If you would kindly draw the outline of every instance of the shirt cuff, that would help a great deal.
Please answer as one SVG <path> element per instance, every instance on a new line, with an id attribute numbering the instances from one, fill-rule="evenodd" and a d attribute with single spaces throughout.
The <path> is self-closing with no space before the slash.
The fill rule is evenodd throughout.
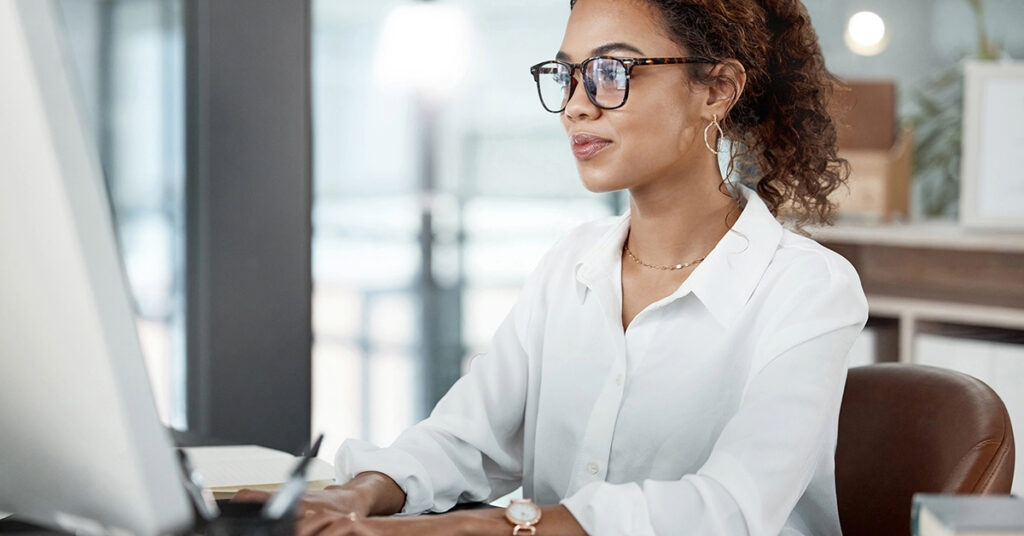
<path id="1" fill-rule="evenodd" d="M 561 501 L 589 536 L 614 536 L 627 534 L 631 536 L 654 536 L 655 532 L 651 523 L 645 497 L 641 488 L 636 483 L 614 484 L 603 482 L 594 482 L 584 486 L 572 496 Z"/>
<path id="2" fill-rule="evenodd" d="M 425 467 L 413 456 L 408 453 L 395 448 L 381 448 L 362 440 L 348 439 L 342 445 L 337 452 L 335 459 L 335 475 L 338 483 L 342 484 L 351 480 L 360 473 L 372 471 L 383 473 L 396 482 L 406 495 L 404 507 L 397 515 L 416 515 L 430 510 L 433 505 L 434 492 Z"/>

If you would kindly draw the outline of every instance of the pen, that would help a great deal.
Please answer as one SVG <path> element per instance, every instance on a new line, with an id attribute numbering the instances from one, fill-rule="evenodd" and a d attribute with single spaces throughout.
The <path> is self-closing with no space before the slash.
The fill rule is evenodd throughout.
<path id="1" fill-rule="evenodd" d="M 293 470 L 289 478 L 264 506 L 260 513 L 263 518 L 269 520 L 279 520 L 294 509 L 307 487 L 306 478 L 306 471 L 311 460 L 316 457 L 323 439 L 323 434 L 320 434 L 315 441 L 306 451 Z"/>
<path id="2" fill-rule="evenodd" d="M 192 464 L 184 449 L 179 448 L 177 451 L 181 469 L 184 475 L 184 485 L 197 511 L 204 520 L 210 521 L 219 516 L 220 512 L 216 502 L 204 492 L 204 482 L 201 475 Z"/>

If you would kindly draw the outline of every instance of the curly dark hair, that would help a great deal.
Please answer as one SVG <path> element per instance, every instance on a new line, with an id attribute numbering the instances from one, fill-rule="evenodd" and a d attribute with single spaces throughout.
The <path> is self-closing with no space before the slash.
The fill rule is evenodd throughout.
<path id="1" fill-rule="evenodd" d="M 837 155 L 837 130 L 828 108 L 837 79 L 828 70 L 809 16 L 800 0 L 642 0 L 660 14 L 666 33 L 690 55 L 722 60 L 735 59 L 745 68 L 747 80 L 744 91 L 721 124 L 726 136 L 737 149 L 730 161 L 729 170 L 738 169 L 743 182 L 753 187 L 775 216 L 782 211 L 796 220 L 797 225 L 832 222 L 835 206 L 827 197 L 845 183 L 849 173 L 849 164 Z M 691 79 L 708 86 L 720 82 L 711 76 L 714 66 L 690 65 Z M 570 9 L 577 1 L 570 0 Z"/>

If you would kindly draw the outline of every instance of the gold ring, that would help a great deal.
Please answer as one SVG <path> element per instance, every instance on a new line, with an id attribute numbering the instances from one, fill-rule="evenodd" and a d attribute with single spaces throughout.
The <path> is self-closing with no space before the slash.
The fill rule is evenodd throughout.
<path id="1" fill-rule="evenodd" d="M 350 512 L 347 517 L 352 521 L 356 521 L 358 517 L 358 515 L 354 512 Z"/>

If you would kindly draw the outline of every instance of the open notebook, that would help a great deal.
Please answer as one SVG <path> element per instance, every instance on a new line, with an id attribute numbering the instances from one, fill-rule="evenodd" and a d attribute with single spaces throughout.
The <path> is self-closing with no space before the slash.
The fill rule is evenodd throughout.
<path id="1" fill-rule="evenodd" d="M 217 446 L 189 447 L 184 449 L 194 466 L 203 477 L 207 489 L 213 493 L 215 499 L 229 499 L 239 490 L 245 488 L 267 491 L 274 491 L 287 480 L 298 459 L 294 456 L 288 453 L 259 446 L 247 445 L 243 446 Z M 307 488 L 311 490 L 319 490 L 334 482 L 334 470 L 330 464 L 320 459 L 312 459 L 307 469 Z"/>

